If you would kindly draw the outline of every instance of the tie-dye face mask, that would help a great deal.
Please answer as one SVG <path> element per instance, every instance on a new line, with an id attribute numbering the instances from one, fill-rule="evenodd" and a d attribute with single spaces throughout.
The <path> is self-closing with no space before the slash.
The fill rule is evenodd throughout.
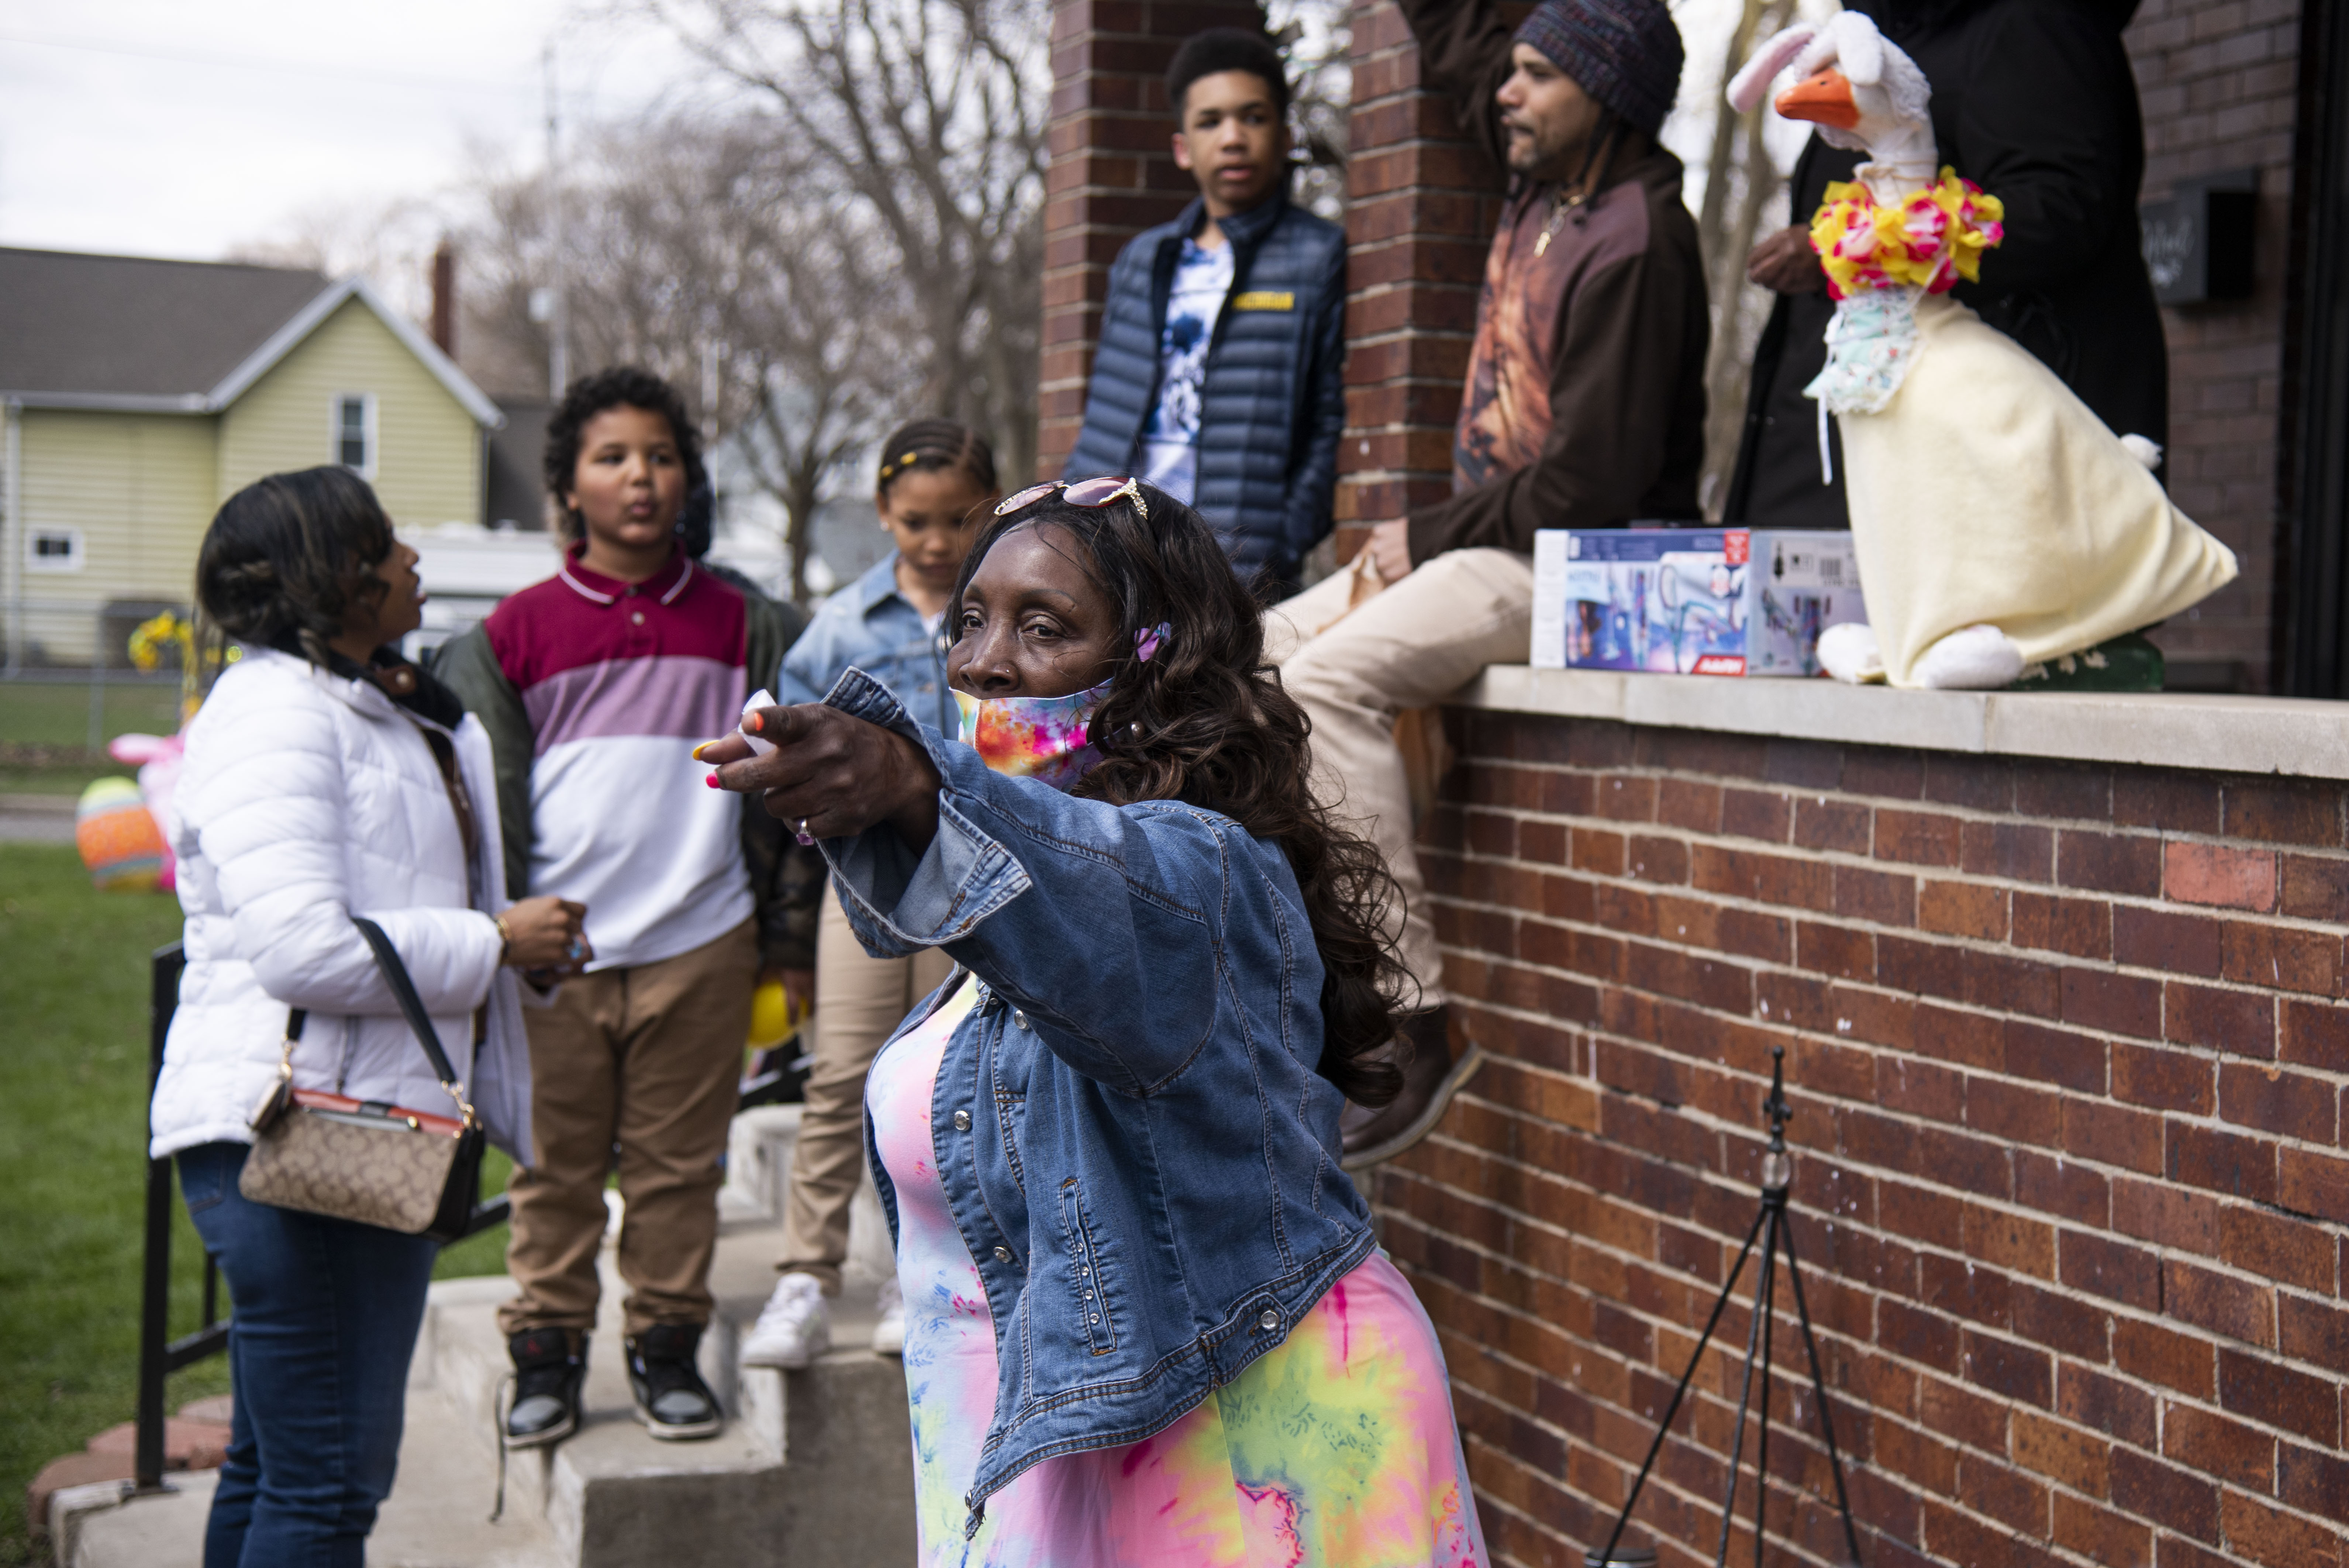
<path id="1" fill-rule="evenodd" d="M 957 739 L 977 750 L 990 770 L 1008 776 L 1034 778 L 1063 792 L 1071 788 L 1102 760 L 1100 751 L 1090 742 L 1090 723 L 1112 690 L 1113 678 L 1083 691 L 1058 697 L 978 698 L 958 691 L 952 692 L 959 711 Z M 1164 624 L 1137 635 L 1136 659 L 1147 663 L 1171 628 Z"/>

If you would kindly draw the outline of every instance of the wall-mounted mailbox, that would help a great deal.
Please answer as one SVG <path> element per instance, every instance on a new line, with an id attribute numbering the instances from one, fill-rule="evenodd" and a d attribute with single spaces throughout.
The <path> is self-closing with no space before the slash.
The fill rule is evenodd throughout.
<path id="1" fill-rule="evenodd" d="M 2255 169 L 2182 182 L 2168 200 L 2143 204 L 2141 211 L 2143 249 L 2158 298 L 2164 306 L 2245 299 L 2252 295 L 2258 175 Z"/>

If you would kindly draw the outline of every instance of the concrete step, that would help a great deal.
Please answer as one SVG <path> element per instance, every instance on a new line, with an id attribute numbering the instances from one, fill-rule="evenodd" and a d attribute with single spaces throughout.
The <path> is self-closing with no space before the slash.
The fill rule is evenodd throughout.
<path id="1" fill-rule="evenodd" d="M 495 1410 L 510 1366 L 494 1313 L 514 1288 L 503 1275 L 434 1283 L 413 1365 L 399 1478 L 368 1546 L 369 1568 L 738 1568 L 747 1561 L 798 1568 L 895 1568 L 915 1554 L 910 1438 L 901 1364 L 868 1350 L 877 1285 L 891 1265 L 885 1222 L 869 1180 L 853 1207 L 851 1255 L 833 1312 L 834 1352 L 803 1372 L 739 1367 L 735 1352 L 773 1285 L 782 1190 L 799 1121 L 796 1106 L 748 1111 L 735 1124 L 711 1285 L 719 1308 L 701 1347 L 701 1371 L 729 1407 L 727 1428 L 706 1442 L 656 1442 L 636 1421 L 622 1359 L 621 1285 L 609 1240 L 600 1257 L 604 1298 L 591 1345 L 582 1429 L 558 1446 L 509 1455 L 502 1519 L 488 1522 L 498 1484 Z M 51 1525 L 67 1568 L 196 1568 L 214 1472 L 176 1474 L 176 1492 L 123 1501 L 119 1487 L 85 1487 L 57 1493 Z"/>
<path id="2" fill-rule="evenodd" d="M 366 1555 L 369 1568 L 568 1568 L 549 1521 L 511 1511 L 497 1525 L 487 1522 L 494 1485 L 493 1467 L 484 1467 L 466 1429 L 470 1417 L 428 1390 L 410 1393 L 398 1482 L 381 1511 Z M 51 1503 L 53 1539 L 62 1568 L 201 1568 L 202 1540 L 218 1470 L 176 1472 L 168 1478 L 172 1490 L 125 1500 L 120 1483 L 79 1488 L 57 1494 Z"/>

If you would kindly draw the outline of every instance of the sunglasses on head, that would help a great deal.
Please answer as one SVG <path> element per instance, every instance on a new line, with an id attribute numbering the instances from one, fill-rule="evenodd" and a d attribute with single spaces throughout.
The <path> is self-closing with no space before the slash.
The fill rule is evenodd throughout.
<path id="1" fill-rule="evenodd" d="M 1131 477 L 1100 477 L 1073 482 L 1061 481 L 1044 483 L 1028 488 L 1000 503 L 995 509 L 995 516 L 1005 516 L 1034 504 L 1057 492 L 1069 504 L 1088 509 L 1104 506 L 1122 497 L 1130 497 L 1143 518 L 1147 519 L 1147 506 L 1141 492 L 1138 480 Z"/>

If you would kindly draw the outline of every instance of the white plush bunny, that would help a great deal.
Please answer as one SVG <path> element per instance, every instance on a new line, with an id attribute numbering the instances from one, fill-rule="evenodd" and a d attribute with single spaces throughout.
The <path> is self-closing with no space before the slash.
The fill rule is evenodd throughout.
<path id="1" fill-rule="evenodd" d="M 1781 115 L 1815 123 L 1830 144 L 1868 154 L 1857 172 L 1865 194 L 1831 195 L 1813 233 L 1838 292 L 1826 370 L 1806 391 L 1822 403 L 1822 459 L 1827 413 L 1840 421 L 1849 514 L 1870 622 L 1822 638 L 1821 661 L 1837 678 L 1916 687 L 1989 689 L 2012 683 L 2029 665 L 2072 655 L 2184 610 L 2235 576 L 2234 556 L 2176 509 L 2151 473 L 2160 451 L 2143 436 L 2117 437 L 2034 357 L 1944 293 L 1999 236 L 1997 203 L 1939 171 L 1928 79 L 1867 16 L 1845 11 L 1824 26 L 1795 26 L 1769 40 L 1731 82 L 1728 101 L 1742 113 L 1752 109 L 1790 65 L 1803 78 L 1775 100 Z"/>

